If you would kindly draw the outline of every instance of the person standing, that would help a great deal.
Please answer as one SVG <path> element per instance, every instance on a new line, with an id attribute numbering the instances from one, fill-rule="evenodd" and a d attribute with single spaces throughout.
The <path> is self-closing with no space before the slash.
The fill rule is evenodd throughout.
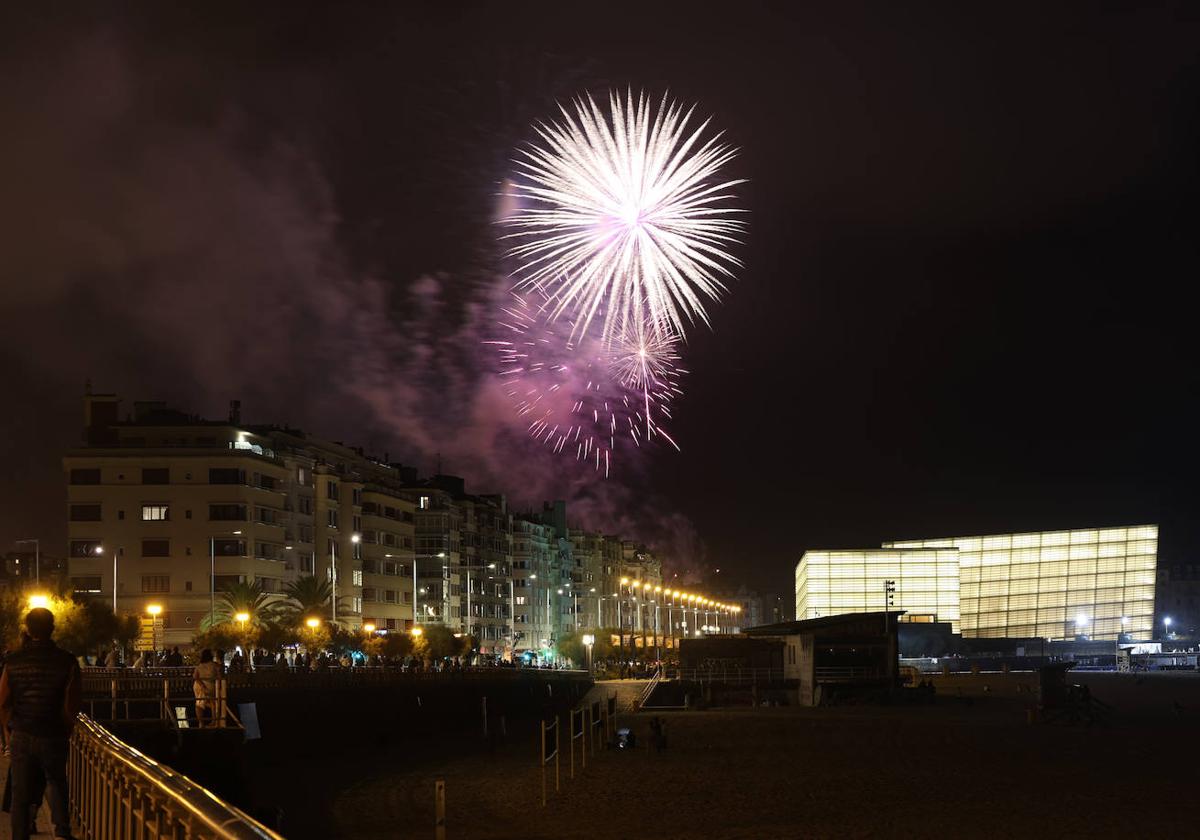
<path id="1" fill-rule="evenodd" d="M 0 725 L 11 729 L 11 770 L 13 779 L 11 825 L 13 840 L 27 840 L 30 836 L 30 794 L 39 774 L 45 774 L 55 837 L 70 838 L 69 795 L 66 768 L 69 750 L 69 739 L 82 704 L 82 688 L 79 667 L 74 657 L 53 642 L 54 616 L 48 609 L 35 608 L 26 615 L 25 623 L 30 639 L 30 644 L 7 658 L 0 680 Z"/>
<path id="2" fill-rule="evenodd" d="M 211 649 L 204 649 L 200 655 L 200 662 L 193 670 L 193 689 L 195 700 L 198 728 L 203 728 L 207 725 L 217 726 L 218 722 L 216 718 L 218 710 L 217 681 L 221 674 L 221 666 L 215 661 Z"/>

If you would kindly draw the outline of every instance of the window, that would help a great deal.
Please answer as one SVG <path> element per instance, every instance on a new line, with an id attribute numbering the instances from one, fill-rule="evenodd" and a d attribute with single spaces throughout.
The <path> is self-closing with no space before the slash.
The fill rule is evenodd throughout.
<path id="1" fill-rule="evenodd" d="M 327 492 L 327 497 L 332 500 L 337 500 L 339 497 L 339 487 L 337 482 L 333 480 L 327 480 L 327 484 L 326 488 Z"/>
<path id="2" fill-rule="evenodd" d="M 216 575 L 214 579 L 215 589 L 216 592 L 226 591 L 232 586 L 241 583 L 241 576 L 237 575 Z"/>
<path id="3" fill-rule="evenodd" d="M 117 519 L 120 520 L 124 520 L 125 516 L 125 514 L 124 510 L 118 510 L 117 513 Z"/>
<path id="4" fill-rule="evenodd" d="M 363 571 L 369 573 L 378 573 L 378 562 L 372 559 L 365 559 L 363 562 Z"/>
<path id="5" fill-rule="evenodd" d="M 246 521 L 246 506 L 237 504 L 209 504 L 209 517 L 210 521 Z"/>
<path id="6" fill-rule="evenodd" d="M 313 499 L 309 496 L 299 496 L 297 500 L 298 512 L 307 515 L 312 515 L 313 511 Z"/>
<path id="7" fill-rule="evenodd" d="M 327 522 L 329 528 L 338 528 L 338 511 L 334 510 L 330 510 L 326 512 L 328 513 Z"/>
<path id="8" fill-rule="evenodd" d="M 430 496 L 420 496 L 418 501 L 418 505 L 419 509 L 426 510 L 430 509 Z"/>
<path id="9" fill-rule="evenodd" d="M 256 474 L 256 484 L 260 489 L 269 490 L 276 490 L 276 480 L 274 477 L 266 475 Z"/>
<path id="10" fill-rule="evenodd" d="M 355 560 L 362 560 L 362 546 L 361 542 L 352 542 L 352 555 Z"/>
<path id="11" fill-rule="evenodd" d="M 238 539 L 214 539 L 211 548 L 215 556 L 245 556 L 245 542 Z"/>
<path id="12" fill-rule="evenodd" d="M 187 592 L 191 592 L 193 588 L 192 581 L 186 581 L 185 584 L 185 591 Z"/>
<path id="13" fill-rule="evenodd" d="M 278 513 L 273 509 L 257 506 L 255 510 L 256 512 L 256 521 L 265 524 L 278 524 Z"/>
<path id="14" fill-rule="evenodd" d="M 374 602 L 377 600 L 375 588 L 364 588 L 362 591 L 362 597 L 364 602 Z"/>
<path id="15" fill-rule="evenodd" d="M 97 468 L 89 468 L 87 469 L 72 469 L 70 472 L 70 484 L 75 485 L 97 485 L 101 483 L 101 471 Z"/>
<path id="16" fill-rule="evenodd" d="M 169 593 L 170 589 L 170 580 L 169 575 L 144 575 L 141 577 L 142 585 L 142 593 L 147 594 L 162 594 Z"/>
<path id="17" fill-rule="evenodd" d="M 241 484 L 245 484 L 245 471 L 237 468 L 209 468 L 209 484 L 226 484 L 230 485 Z"/>
<path id="18" fill-rule="evenodd" d="M 299 467 L 297 471 L 297 483 L 302 486 L 307 486 L 308 482 L 308 471 L 303 467 Z"/>
<path id="19" fill-rule="evenodd" d="M 362 488 L 354 488 L 352 491 L 352 504 L 357 505 L 362 505 Z"/>
<path id="20" fill-rule="evenodd" d="M 170 557 L 170 540 L 143 540 L 141 553 L 143 557 Z"/>
<path id="21" fill-rule="evenodd" d="M 397 575 L 397 567 L 395 563 L 389 562 L 384 563 L 384 574 L 391 575 Z"/>
<path id="22" fill-rule="evenodd" d="M 362 586 L 363 580 L 363 572 L 360 570 L 352 570 L 352 585 L 357 586 Z"/>
<path id="23" fill-rule="evenodd" d="M 354 515 L 352 518 L 352 530 L 357 531 L 361 531 L 362 525 L 362 520 L 360 516 Z"/>
<path id="24" fill-rule="evenodd" d="M 397 592 L 394 590 L 385 590 L 385 602 L 393 604 L 397 602 Z"/>
<path id="25" fill-rule="evenodd" d="M 411 591 L 404 591 L 403 594 L 403 604 L 411 604 L 412 600 L 412 595 Z"/>
<path id="26" fill-rule="evenodd" d="M 101 576 L 84 576 L 82 577 L 72 577 L 71 580 L 73 589 L 75 593 L 97 594 L 101 592 Z"/>
<path id="27" fill-rule="evenodd" d="M 515 596 L 515 603 L 518 605 L 524 605 L 528 602 L 526 596 L 522 595 L 523 596 Z"/>
<path id="28" fill-rule="evenodd" d="M 72 504 L 70 507 L 70 521 L 101 521 L 102 517 L 100 504 Z"/>
<path id="29" fill-rule="evenodd" d="M 390 618 L 386 619 L 386 629 L 392 630 L 397 629 L 397 623 L 395 618 Z"/>
<path id="30" fill-rule="evenodd" d="M 147 485 L 166 485 L 170 483 L 169 478 L 169 468 L 142 468 L 142 484 Z"/>
<path id="31" fill-rule="evenodd" d="M 102 546 L 99 540 L 72 540 L 69 545 L 70 557 L 91 557 L 96 556 L 96 549 Z"/>
<path id="32" fill-rule="evenodd" d="M 167 504 L 163 503 L 142 504 L 141 513 L 142 521 L 165 521 L 169 520 L 169 509 Z"/>

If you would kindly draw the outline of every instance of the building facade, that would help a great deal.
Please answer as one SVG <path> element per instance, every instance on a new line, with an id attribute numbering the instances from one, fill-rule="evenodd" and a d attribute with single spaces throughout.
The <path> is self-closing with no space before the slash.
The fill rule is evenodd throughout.
<path id="1" fill-rule="evenodd" d="M 166 644 L 187 644 L 213 612 L 222 590 L 234 582 L 255 583 L 280 598 L 284 584 L 309 573 L 333 581 L 337 597 L 328 617 L 355 628 L 363 623 L 364 558 L 377 550 L 363 545 L 366 504 L 398 511 L 386 528 L 376 522 L 373 534 L 384 532 L 400 555 L 394 575 L 385 564 L 371 589 L 385 593 L 379 606 L 372 604 L 370 619 L 382 629 L 401 629 L 411 622 L 411 581 L 399 573 L 405 538 L 412 539 L 411 525 L 403 522 L 405 471 L 338 444 L 312 439 L 295 430 L 243 425 L 235 403 L 227 421 L 209 421 L 169 409 L 161 403 L 135 403 L 134 413 L 122 421 L 116 395 L 85 396 L 85 446 L 68 452 L 63 463 L 66 476 L 70 582 L 75 593 L 106 599 L 123 611 L 143 614 L 151 604 L 162 608 Z"/>
<path id="2" fill-rule="evenodd" d="M 1148 639 L 1153 637 L 1158 533 L 1157 525 L 888 542 L 878 551 L 807 551 L 796 568 L 796 607 L 799 620 L 837 612 L 879 611 L 885 604 L 884 580 L 896 582 L 889 608 L 907 611 L 906 620 L 946 620 L 966 637 L 1019 637 L 1119 639 L 1123 636 Z"/>

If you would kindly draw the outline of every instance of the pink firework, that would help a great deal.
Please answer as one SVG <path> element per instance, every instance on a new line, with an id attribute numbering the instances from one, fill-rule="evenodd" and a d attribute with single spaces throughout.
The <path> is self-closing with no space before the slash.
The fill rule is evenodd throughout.
<path id="1" fill-rule="evenodd" d="M 504 337 L 490 343 L 500 354 L 501 376 L 519 417 L 527 424 L 527 433 L 556 452 L 569 452 L 608 475 L 620 440 L 637 447 L 660 437 L 676 449 L 680 448 L 662 425 L 671 418 L 671 402 L 681 396 L 678 339 L 641 322 L 622 329 L 608 342 L 602 340 L 599 327 L 579 330 L 574 322 L 564 319 L 555 322 L 546 308 L 546 295 L 535 293 L 532 298 L 515 293 L 500 322 Z"/>

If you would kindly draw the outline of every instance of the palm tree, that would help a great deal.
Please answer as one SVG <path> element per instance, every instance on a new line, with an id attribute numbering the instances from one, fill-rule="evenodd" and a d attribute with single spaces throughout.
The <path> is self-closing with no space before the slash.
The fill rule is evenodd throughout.
<path id="1" fill-rule="evenodd" d="M 239 582 L 227 584 L 216 605 L 215 622 L 222 623 L 234 621 L 237 614 L 247 614 L 251 625 L 259 625 L 270 623 L 277 617 L 278 609 L 276 604 L 272 602 L 270 593 L 265 593 L 258 582 Z"/>
<path id="2" fill-rule="evenodd" d="M 283 591 L 289 600 L 280 606 L 294 622 L 309 616 L 324 617 L 328 611 L 332 595 L 332 585 L 328 580 L 309 575 L 305 575 L 284 584 Z M 339 610 L 343 609 L 343 598 L 338 598 Z"/>

